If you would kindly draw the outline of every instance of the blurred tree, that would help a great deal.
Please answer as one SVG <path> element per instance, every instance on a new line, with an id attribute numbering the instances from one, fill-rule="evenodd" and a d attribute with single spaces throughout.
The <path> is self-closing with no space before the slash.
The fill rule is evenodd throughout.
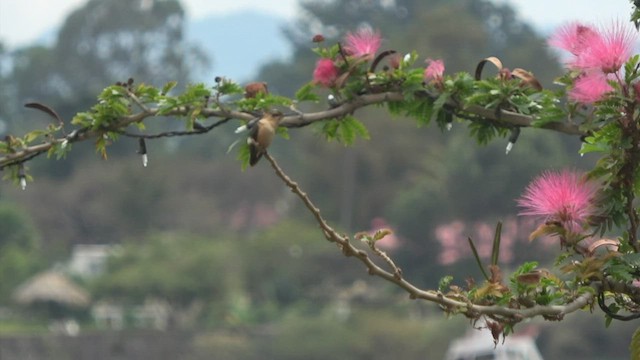
<path id="1" fill-rule="evenodd" d="M 303 11 L 294 25 L 285 29 L 285 34 L 294 47 L 294 55 L 290 60 L 273 62 L 265 65 L 259 77 L 268 82 L 271 89 L 288 96 L 292 96 L 299 84 L 309 81 L 317 58 L 310 49 L 312 36 L 320 33 L 330 42 L 341 38 L 346 32 L 355 30 L 361 26 L 368 26 L 380 30 L 384 38 L 382 49 L 387 48 L 386 44 L 394 44 L 394 50 L 404 53 L 414 49 L 424 57 L 444 59 L 448 72 L 473 71 L 474 60 L 478 61 L 487 56 L 499 56 L 507 67 L 521 67 L 531 71 L 544 83 L 548 84 L 560 71 L 558 64 L 548 53 L 543 38 L 538 36 L 530 26 L 517 18 L 512 8 L 507 4 L 499 4 L 486 0 L 458 0 L 454 1 L 434 0 L 380 0 L 324 1 L 302 0 L 301 5 Z"/>
<path id="2" fill-rule="evenodd" d="M 11 92 L 0 91 L 3 111 L 0 115 L 11 120 L 8 131 L 19 133 L 52 120 L 43 114 L 22 108 L 23 104 L 30 101 L 40 101 L 55 109 L 67 122 L 79 111 L 89 108 L 103 88 L 118 81 L 125 82 L 130 78 L 160 86 L 170 81 L 177 81 L 182 87 L 188 82 L 191 71 L 195 68 L 205 66 L 208 60 L 202 52 L 185 41 L 183 31 L 186 16 L 178 0 L 93 0 L 69 15 L 58 34 L 57 39 L 52 47 L 38 45 L 19 49 L 11 54 L 8 73 L 3 81 L 11 84 Z M 70 160 L 53 166 L 45 164 L 37 168 L 45 173 L 64 175 L 69 173 L 75 158 L 80 156 L 71 154 Z"/>
<path id="3" fill-rule="evenodd" d="M 184 83 L 188 79 L 191 67 L 204 65 L 206 59 L 202 53 L 185 42 L 183 35 L 185 14 L 178 0 L 111 0 L 105 1 L 93 0 L 69 15 L 58 34 L 54 47 L 35 46 L 17 50 L 13 57 L 13 69 L 10 79 L 16 89 L 14 106 L 19 106 L 27 100 L 44 100 L 66 118 L 95 102 L 96 95 L 107 85 L 126 80 L 130 77 L 159 86 L 173 80 Z"/>
<path id="4" fill-rule="evenodd" d="M 203 317 L 210 324 L 218 325 L 222 322 L 234 324 L 272 321 L 293 308 L 300 307 L 311 307 L 317 311 L 332 300 L 332 295 L 328 289 L 337 289 L 350 282 L 362 270 L 352 264 L 334 256 L 334 249 L 318 241 L 313 226 L 286 222 L 266 230 L 259 236 L 243 239 L 233 235 L 218 234 L 209 239 L 187 234 L 167 234 L 150 236 L 146 239 L 135 238 L 125 243 L 121 251 L 110 260 L 106 274 L 95 281 L 94 290 L 95 297 L 130 304 L 139 304 L 150 298 L 162 299 L 169 302 L 178 314 L 197 302 L 206 304 Z M 323 271 L 328 266 L 337 271 L 327 273 Z M 282 256 L 287 256 L 291 261 L 282 262 Z M 322 282 L 318 283 L 318 274 L 322 274 Z M 307 303 L 313 298 L 313 305 Z"/>
<path id="5" fill-rule="evenodd" d="M 24 212 L 18 209 L 15 205 L 4 202 L 0 202 L 0 304 L 6 305 L 11 302 L 11 294 L 20 283 L 39 270 L 46 266 L 41 252 L 40 239 L 32 223 Z"/>
<path id="6" fill-rule="evenodd" d="M 173 234 L 152 235 L 147 242 L 133 241 L 125 243 L 119 254 L 110 259 L 106 275 L 97 279 L 93 285 L 95 297 L 131 305 L 143 303 L 148 300 L 164 300 L 170 305 L 170 326 L 188 326 L 193 324 L 178 324 L 177 319 L 189 309 L 198 308 L 198 304 L 204 302 L 212 302 L 223 308 L 228 295 L 229 280 L 235 276 L 235 271 L 227 271 L 234 268 L 237 261 L 233 251 L 233 243 L 222 237 L 213 241 L 189 235 Z"/>
<path id="7" fill-rule="evenodd" d="M 319 311 L 334 299 L 334 292 L 351 284 L 354 278 L 361 272 L 360 268 L 335 257 L 333 248 L 322 242 L 318 242 L 314 226 L 295 222 L 283 222 L 252 236 L 239 244 L 245 269 L 244 287 L 254 306 L 259 320 L 268 320 L 273 317 L 293 308 L 312 308 L 313 313 Z M 285 256 L 288 261 L 281 261 Z M 325 271 L 330 268 L 334 271 Z"/>

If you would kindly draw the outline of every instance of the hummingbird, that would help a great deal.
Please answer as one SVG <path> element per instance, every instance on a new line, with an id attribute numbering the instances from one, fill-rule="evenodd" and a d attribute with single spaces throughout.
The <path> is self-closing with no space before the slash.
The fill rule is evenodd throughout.
<path id="1" fill-rule="evenodd" d="M 250 166 L 254 166 L 266 151 L 266 150 L 271 143 L 275 134 L 277 128 L 284 115 L 279 111 L 275 110 L 270 112 L 265 112 L 262 117 L 254 124 L 250 128 L 250 134 L 247 140 L 250 150 Z"/>

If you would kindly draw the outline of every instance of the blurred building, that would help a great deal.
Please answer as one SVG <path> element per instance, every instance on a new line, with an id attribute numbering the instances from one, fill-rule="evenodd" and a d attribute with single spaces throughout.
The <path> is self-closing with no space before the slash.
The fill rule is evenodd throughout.
<path id="1" fill-rule="evenodd" d="M 542 356 L 537 348 L 534 337 L 529 334 L 523 335 L 517 335 L 513 334 L 507 337 L 502 341 L 495 345 L 491 334 L 488 329 L 482 329 L 480 330 L 474 330 L 466 336 L 452 341 L 445 356 L 445 360 L 543 360 Z"/>
<path id="2" fill-rule="evenodd" d="M 117 251 L 117 247 L 110 245 L 80 244 L 73 247 L 72 254 L 68 264 L 68 270 L 70 274 L 84 278 L 92 278 L 103 274 L 106 269 L 107 258 Z"/>

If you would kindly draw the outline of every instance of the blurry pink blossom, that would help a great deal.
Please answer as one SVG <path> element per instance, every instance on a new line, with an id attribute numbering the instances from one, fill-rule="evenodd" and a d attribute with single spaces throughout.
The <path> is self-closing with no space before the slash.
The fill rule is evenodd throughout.
<path id="1" fill-rule="evenodd" d="M 376 245 L 381 248 L 387 250 L 393 250 L 398 248 L 401 244 L 401 240 L 396 236 L 394 232 L 392 232 L 383 238 L 376 242 Z M 384 218 L 380 217 L 376 217 L 371 220 L 371 228 L 368 232 L 369 235 L 372 236 L 379 230 L 392 230 L 392 226 L 388 224 Z"/>
<path id="2" fill-rule="evenodd" d="M 349 32 L 345 37 L 345 50 L 348 55 L 359 57 L 366 57 L 373 58 L 380 47 L 382 38 L 379 31 L 374 31 L 369 28 L 361 28 L 355 33 Z"/>
<path id="3" fill-rule="evenodd" d="M 460 220 L 457 220 L 450 223 L 437 226 L 435 230 L 435 237 L 441 246 L 441 250 L 438 259 L 439 263 L 445 265 L 453 264 L 463 259 L 472 258 L 473 254 L 467 243 L 467 237 L 471 237 L 480 256 L 484 258 L 489 258 L 492 252 L 494 235 L 495 235 L 495 224 L 488 222 L 480 221 L 472 223 L 466 223 Z M 510 219 L 503 224 L 502 231 L 500 251 L 500 261 L 508 263 L 514 260 L 514 248 L 516 237 L 526 238 L 526 231 L 521 230 L 516 219 Z"/>
<path id="4" fill-rule="evenodd" d="M 585 104 L 591 104 L 603 98 L 605 94 L 614 90 L 612 86 L 608 82 L 606 75 L 600 72 L 588 72 L 577 78 L 572 89 L 568 93 L 569 98 L 574 101 Z"/>
<path id="5" fill-rule="evenodd" d="M 564 170 L 559 172 L 548 171 L 537 177 L 528 185 L 522 197 L 517 200 L 519 206 L 523 208 L 519 215 L 530 215 L 543 217 L 547 221 L 558 221 L 570 231 L 578 231 L 595 212 L 594 198 L 597 190 L 594 184 L 585 180 L 583 174 L 574 171 Z"/>
<path id="6" fill-rule="evenodd" d="M 637 39 L 636 32 L 630 27 L 618 21 L 613 23 L 609 28 L 601 29 L 599 36 L 593 36 L 585 37 L 584 42 L 584 49 L 578 53 L 573 65 L 580 69 L 599 69 L 605 73 L 613 73 L 619 70 L 632 54 L 633 48 Z"/>
<path id="7" fill-rule="evenodd" d="M 324 58 L 317 61 L 316 67 L 313 73 L 313 81 L 326 87 L 333 86 L 338 74 L 338 69 L 334 63 L 331 59 Z"/>
<path id="8" fill-rule="evenodd" d="M 637 34 L 632 28 L 624 23 L 618 21 L 613 23 L 608 27 L 596 28 L 576 22 L 560 27 L 548 40 L 549 45 L 571 52 L 575 57 L 567 63 L 570 67 L 582 70 L 591 70 L 598 69 L 606 74 L 617 72 L 630 57 L 637 39 Z"/>
<path id="9" fill-rule="evenodd" d="M 549 45 L 568 51 L 577 56 L 593 41 L 592 39 L 600 37 L 597 31 L 593 28 L 587 25 L 582 24 L 578 22 L 572 22 L 558 28 L 551 36 L 548 41 Z"/>
<path id="10" fill-rule="evenodd" d="M 433 81 L 440 82 L 442 81 L 445 68 L 444 64 L 442 60 L 434 60 L 429 58 L 425 62 L 429 64 L 425 69 L 424 74 L 424 78 L 425 82 L 431 82 Z"/>
<path id="11" fill-rule="evenodd" d="M 435 230 L 435 235 L 440 244 L 442 249 L 439 255 L 439 262 L 444 265 L 452 264 L 458 261 L 462 258 L 466 256 L 467 247 L 462 246 L 466 238 L 463 232 L 465 228 L 465 224 L 460 220 L 445 224 L 439 225 Z"/>
<path id="12" fill-rule="evenodd" d="M 473 228 L 473 232 L 471 236 L 474 242 L 478 252 L 481 257 L 486 258 L 490 257 L 492 253 L 493 242 L 495 226 L 485 222 L 476 222 Z"/>

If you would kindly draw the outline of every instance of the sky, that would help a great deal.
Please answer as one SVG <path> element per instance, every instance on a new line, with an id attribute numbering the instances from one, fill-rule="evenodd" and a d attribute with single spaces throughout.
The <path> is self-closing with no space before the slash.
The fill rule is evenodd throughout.
<path id="1" fill-rule="evenodd" d="M 26 45 L 40 38 L 44 33 L 61 25 L 67 15 L 74 9 L 83 4 L 88 0 L 0 0 L 0 40 L 11 48 Z M 618 19 L 627 20 L 631 9 L 629 0 L 582 0 L 578 2 L 574 0 L 494 0 L 500 3 L 512 3 L 521 18 L 530 21 L 536 27 L 546 29 L 570 20 L 579 20 L 598 23 L 606 22 L 612 19 Z M 196 19 L 212 15 L 222 15 L 248 9 L 265 12 L 286 18 L 293 18 L 298 10 L 297 5 L 298 0 L 274 0 L 270 1 L 260 0 L 182 0 L 189 17 Z"/>

